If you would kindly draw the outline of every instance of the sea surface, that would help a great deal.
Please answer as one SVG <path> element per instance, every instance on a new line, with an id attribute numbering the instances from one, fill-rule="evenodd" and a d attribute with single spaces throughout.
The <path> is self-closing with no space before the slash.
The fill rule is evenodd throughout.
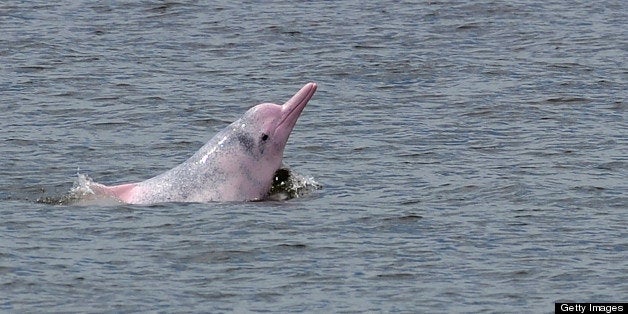
<path id="1" fill-rule="evenodd" d="M 401 313 L 452 312 L 553 312 L 555 302 L 626 302 L 628 298 L 628 104 L 628 11 L 625 1 L 333 1 L 47 1 L 1 1 L 0 6 L 0 312 L 320 312 L 397 312 Z M 255 104 L 266 102 L 282 103 L 308 82 L 318 82 L 318 91 L 305 109 L 287 144 L 284 161 L 294 172 L 316 181 L 323 187 L 286 201 L 94 206 L 45 204 L 36 200 L 66 195 L 82 173 L 101 183 L 114 184 L 144 180 L 182 163 L 212 136 Z"/>

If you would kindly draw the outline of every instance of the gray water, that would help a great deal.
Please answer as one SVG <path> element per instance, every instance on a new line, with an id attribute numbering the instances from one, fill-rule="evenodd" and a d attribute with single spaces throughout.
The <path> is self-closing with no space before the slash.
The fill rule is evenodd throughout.
<path id="1" fill-rule="evenodd" d="M 8 312 L 472 312 L 552 312 L 556 301 L 601 302 L 628 300 L 628 126 L 626 122 L 628 19 L 625 1 L 519 1 L 385 2 L 331 1 L 265 3 L 69 1 L 4 1 L 0 7 L 0 310 Z M 264 102 L 283 103 L 309 80 L 319 83 L 318 91 L 301 116 L 287 146 L 284 160 L 294 171 L 318 181 L 323 188 L 291 200 L 246 203 L 164 204 L 152 206 L 65 206 L 36 203 L 37 198 L 65 195 L 81 172 L 106 185 L 143 180 L 176 166 L 252 105 Z"/>

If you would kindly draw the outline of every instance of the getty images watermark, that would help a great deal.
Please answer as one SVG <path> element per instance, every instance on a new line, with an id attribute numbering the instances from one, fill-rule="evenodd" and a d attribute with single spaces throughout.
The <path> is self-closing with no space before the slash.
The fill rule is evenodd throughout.
<path id="1" fill-rule="evenodd" d="M 588 313 L 604 313 L 608 314 L 615 313 L 626 313 L 627 307 L 626 303 L 570 303 L 557 302 L 555 305 L 555 313 L 579 313 L 583 314 Z"/>

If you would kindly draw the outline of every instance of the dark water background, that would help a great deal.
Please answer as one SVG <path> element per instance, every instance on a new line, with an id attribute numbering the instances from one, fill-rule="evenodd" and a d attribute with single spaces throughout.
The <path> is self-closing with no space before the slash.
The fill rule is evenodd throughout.
<path id="1" fill-rule="evenodd" d="M 625 301 L 628 294 L 628 126 L 626 122 L 628 19 L 625 1 L 521 1 L 424 1 L 362 3 L 358 1 L 258 2 L 38 1 L 4 1 L 0 7 L 0 310 L 9 312 L 138 311 L 407 312 L 552 312 L 554 301 Z M 253 105 L 268 101 L 282 103 L 308 81 L 318 82 L 319 89 L 301 117 L 286 148 L 285 163 L 324 185 L 323 190 L 284 202 L 97 207 L 59 206 L 35 203 L 36 198 L 66 194 L 76 179 L 77 168 L 103 184 L 143 180 L 183 162 L 210 137 Z"/>

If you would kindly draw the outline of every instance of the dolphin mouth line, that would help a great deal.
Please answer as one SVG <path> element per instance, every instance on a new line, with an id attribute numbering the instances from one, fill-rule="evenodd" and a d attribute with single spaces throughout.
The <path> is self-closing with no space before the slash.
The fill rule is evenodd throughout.
<path id="1" fill-rule="evenodd" d="M 289 111 L 284 115 L 278 125 L 283 125 L 287 121 L 293 121 L 291 118 L 296 114 L 297 118 L 300 114 L 315 92 L 317 87 L 316 83 L 308 83 L 298 92 L 290 99 L 284 105 L 288 104 Z M 297 119 L 295 119 L 294 119 L 295 124 Z"/>

